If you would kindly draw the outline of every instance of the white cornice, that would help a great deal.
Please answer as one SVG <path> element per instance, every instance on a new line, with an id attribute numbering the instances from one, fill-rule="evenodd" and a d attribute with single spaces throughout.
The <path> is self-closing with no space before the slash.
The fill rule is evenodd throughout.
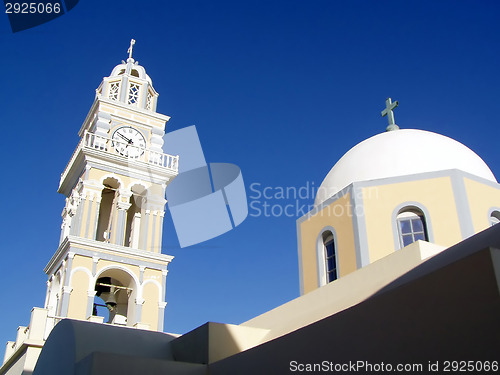
<path id="1" fill-rule="evenodd" d="M 174 178 L 178 173 L 170 169 L 145 162 L 136 160 L 87 147 L 80 147 L 80 144 L 62 174 L 58 192 L 67 196 L 73 187 L 74 183 L 80 176 L 80 172 L 89 166 L 94 168 L 106 170 L 112 169 L 116 174 L 129 175 L 150 182 L 162 183 L 167 182 Z"/>
<path id="2" fill-rule="evenodd" d="M 124 103 L 106 98 L 102 96 L 95 97 L 95 99 L 80 129 L 78 133 L 79 136 L 82 137 L 83 133 L 86 129 L 90 121 L 96 110 L 102 102 L 103 103 L 113 106 L 131 113 L 135 113 L 161 121 L 168 122 L 171 117 L 157 112 L 154 112 L 139 108 L 132 108 L 128 105 Z M 143 126 L 148 126 L 147 124 L 139 123 L 128 118 L 123 118 L 124 121 L 137 123 Z M 115 114 L 111 114 L 116 117 L 120 117 Z"/>
<path id="3" fill-rule="evenodd" d="M 113 252 L 117 255 L 132 256 L 144 259 L 145 262 L 159 262 L 164 263 L 166 267 L 174 258 L 173 256 L 159 253 L 155 253 L 138 249 L 92 240 L 73 236 L 67 236 L 62 242 L 44 269 L 44 272 L 49 276 L 66 257 L 70 249 L 72 253 L 79 254 L 78 247 L 81 246 L 94 248 L 97 252 Z M 100 258 L 105 260 L 105 256 L 101 255 Z"/>

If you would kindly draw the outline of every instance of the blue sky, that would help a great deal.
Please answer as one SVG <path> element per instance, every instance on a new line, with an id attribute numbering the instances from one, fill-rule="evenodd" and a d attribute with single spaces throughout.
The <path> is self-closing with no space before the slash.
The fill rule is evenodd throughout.
<path id="1" fill-rule="evenodd" d="M 500 174 L 500 158 L 498 150 L 500 89 L 500 3 L 496 1 L 188 1 L 82 1 L 67 14 L 41 26 L 13 34 L 5 14 L 0 20 L 2 103 L 0 115 L 3 142 L 0 151 L 2 177 L 3 213 L 0 217 L 2 231 L 1 296 L 0 342 L 15 339 L 17 325 L 27 325 L 32 306 L 43 306 L 47 284 L 43 268 L 58 246 L 64 197 L 56 192 L 60 175 L 79 140 L 77 133 L 92 103 L 96 87 L 127 54 L 130 38 L 137 40 L 133 56 L 145 67 L 159 95 L 158 112 L 173 116 L 166 129 L 173 130 L 196 124 L 207 161 L 235 163 L 241 168 L 250 204 L 265 186 L 276 192 L 281 188 L 318 187 L 334 163 L 356 143 L 385 130 L 387 121 L 379 116 L 388 95 L 401 103 L 395 113 L 398 126 L 433 131 L 456 139 L 480 154 L 498 178 Z M 175 256 L 167 280 L 166 331 L 184 333 L 208 321 L 238 324 L 298 296 L 299 290 L 295 215 L 265 216 L 250 208 L 248 219 L 233 231 L 199 245 L 180 250 L 170 217 L 165 220 L 163 252 Z M 274 212 L 287 205 L 300 208 L 312 204 L 314 195 L 305 198 L 265 199 L 266 204 L 277 207 Z"/>

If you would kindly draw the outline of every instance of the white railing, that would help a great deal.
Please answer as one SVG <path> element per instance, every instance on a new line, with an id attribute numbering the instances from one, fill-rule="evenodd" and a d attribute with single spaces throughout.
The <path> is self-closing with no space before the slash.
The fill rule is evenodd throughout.
<path id="1" fill-rule="evenodd" d="M 82 141 L 83 142 L 82 146 L 88 148 L 125 157 L 132 161 L 140 161 L 157 166 L 169 169 L 176 172 L 178 171 L 178 163 L 179 155 L 175 156 L 132 145 L 126 142 L 112 139 L 87 132 L 85 132 Z"/>

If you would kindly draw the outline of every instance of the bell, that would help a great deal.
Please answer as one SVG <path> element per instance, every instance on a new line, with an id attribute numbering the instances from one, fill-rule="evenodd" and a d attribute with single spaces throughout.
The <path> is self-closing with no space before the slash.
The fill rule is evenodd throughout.
<path id="1" fill-rule="evenodd" d="M 111 284 L 112 281 L 110 277 L 102 277 L 97 280 L 96 287 L 95 289 L 97 293 L 95 294 L 99 297 L 103 299 L 109 311 L 114 311 L 117 304 L 116 297 L 116 293 L 120 290 Z"/>
<path id="2" fill-rule="evenodd" d="M 108 293 L 103 293 L 102 292 L 101 297 L 105 302 L 106 306 L 107 306 L 109 311 L 113 311 L 117 304 L 116 297 L 116 293 L 120 290 L 118 290 L 114 287 L 110 287 L 110 292 Z"/>

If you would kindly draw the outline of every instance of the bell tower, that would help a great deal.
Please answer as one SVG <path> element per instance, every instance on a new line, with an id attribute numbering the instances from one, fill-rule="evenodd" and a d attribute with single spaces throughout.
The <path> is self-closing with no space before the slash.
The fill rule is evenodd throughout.
<path id="1" fill-rule="evenodd" d="M 97 88 L 94 102 L 79 131 L 80 141 L 61 176 L 58 192 L 66 195 L 66 203 L 62 213 L 62 223 L 59 247 L 45 268 L 48 278 L 48 285 L 45 306 L 49 319 L 54 319 L 54 324 L 61 318 L 83 319 L 160 331 L 163 329 L 167 267 L 173 257 L 161 253 L 162 233 L 166 187 L 178 173 L 178 157 L 163 153 L 163 137 L 169 117 L 156 112 L 158 96 L 146 71 L 132 57 L 134 42 L 132 39 L 127 60 L 116 66 Z"/>

